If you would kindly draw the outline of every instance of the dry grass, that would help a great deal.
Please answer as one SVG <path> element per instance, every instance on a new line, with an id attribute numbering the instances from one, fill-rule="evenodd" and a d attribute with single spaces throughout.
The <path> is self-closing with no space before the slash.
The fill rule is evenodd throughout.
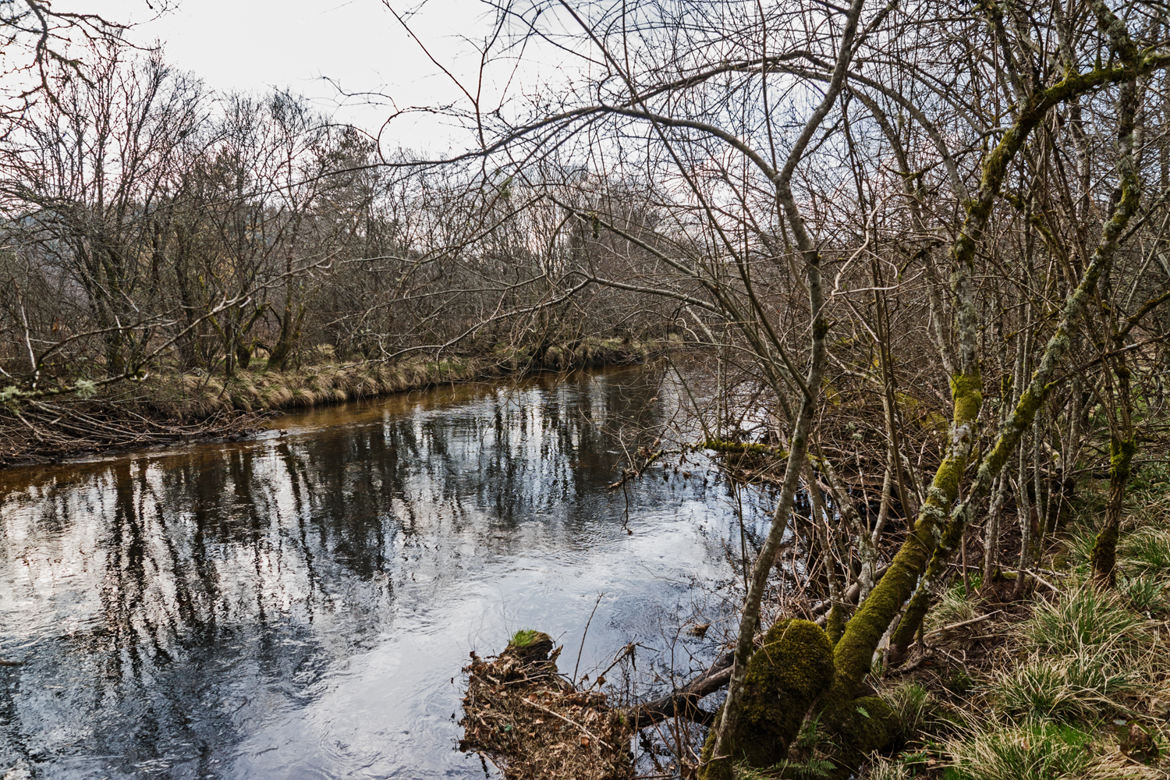
<path id="1" fill-rule="evenodd" d="M 950 775 L 956 780 L 1071 780 L 1078 778 L 1089 780 L 1154 780 L 1165 775 L 1158 769 L 1131 760 L 1115 752 L 1102 752 L 1092 734 L 1074 727 L 1040 720 L 977 726 L 965 734 L 947 741 L 943 753 L 949 759 Z"/>
<path id="2" fill-rule="evenodd" d="M 648 345 L 625 343 L 617 339 L 584 340 L 571 347 L 550 347 L 539 360 L 534 359 L 530 350 L 500 348 L 492 355 L 481 357 L 452 356 L 436 360 L 428 357 L 412 357 L 393 363 L 343 363 L 325 362 L 281 372 L 257 369 L 237 371 L 230 379 L 208 374 L 159 374 L 148 382 L 149 396 L 160 412 L 184 419 L 191 419 L 217 411 L 275 411 L 310 407 L 408 391 L 443 384 L 462 383 L 513 374 L 640 362 L 653 352 Z"/>
<path id="3" fill-rule="evenodd" d="M 94 398 L 67 397 L 26 407 L 20 415 L 0 404 L 0 467 L 29 463 L 43 463 L 95 452 L 153 447 L 179 441 L 240 435 L 255 424 L 255 414 L 332 404 L 436 386 L 544 371 L 641 362 L 653 354 L 659 347 L 613 339 L 587 339 L 569 347 L 551 350 L 536 360 L 531 350 L 500 348 L 491 354 L 477 357 L 411 357 L 395 363 L 337 363 L 330 350 L 315 350 L 308 356 L 323 362 L 287 371 L 265 371 L 262 360 L 228 378 L 204 372 L 183 373 L 159 371 L 140 382 L 123 382 L 105 388 Z"/>

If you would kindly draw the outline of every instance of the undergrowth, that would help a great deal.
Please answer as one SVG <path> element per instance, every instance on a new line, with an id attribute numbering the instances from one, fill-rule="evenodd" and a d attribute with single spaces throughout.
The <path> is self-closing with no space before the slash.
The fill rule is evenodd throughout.
<path id="1" fill-rule="evenodd" d="M 943 780 L 1105 780 L 1170 778 L 1170 526 L 1170 474 L 1156 470 L 1135 481 L 1130 493 L 1118 551 L 1116 588 L 1095 584 L 1090 577 L 1089 556 L 1101 513 L 1092 510 L 1096 494 L 1088 496 L 1079 518 L 1074 518 L 1050 560 L 1058 587 L 1039 590 L 1028 608 L 970 627 L 965 636 L 950 637 L 938 650 L 938 668 L 902 679 L 883 679 L 880 694 L 898 715 L 900 724 L 898 741 L 885 755 L 874 756 L 859 777 L 877 780 L 936 778 Z M 926 625 L 931 630 L 979 617 L 989 609 L 975 589 L 970 594 L 960 582 L 945 592 Z M 979 638 L 992 650 L 980 664 L 963 662 Z"/>

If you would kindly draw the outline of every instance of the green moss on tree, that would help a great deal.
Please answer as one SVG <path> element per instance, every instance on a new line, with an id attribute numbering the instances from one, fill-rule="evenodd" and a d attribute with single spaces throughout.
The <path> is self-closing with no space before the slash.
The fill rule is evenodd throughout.
<path id="1" fill-rule="evenodd" d="M 751 454 L 767 456 L 782 460 L 788 456 L 788 452 L 781 448 L 755 442 L 744 442 L 711 438 L 704 440 L 702 447 L 706 449 L 721 453 L 734 454 Z"/>
<path id="2" fill-rule="evenodd" d="M 1122 482 L 1127 481 L 1130 475 L 1132 459 L 1136 452 L 1136 441 L 1132 439 L 1119 441 L 1115 439 L 1111 441 L 1110 470 L 1111 479 L 1115 479 Z"/>
<path id="3" fill-rule="evenodd" d="M 976 418 L 982 405 L 982 381 L 979 373 L 973 374 L 958 374 L 952 377 L 950 382 L 954 408 L 954 421 L 958 424 L 969 422 Z"/>
<path id="4" fill-rule="evenodd" d="M 835 759 L 840 769 L 855 770 L 869 755 L 890 745 L 897 735 L 899 723 L 897 713 L 879 696 L 870 695 L 846 701 L 833 712 L 826 712 L 824 718 L 833 734 L 837 748 Z"/>
<path id="5" fill-rule="evenodd" d="M 1133 438 L 1125 439 L 1114 437 L 1110 445 L 1110 495 L 1106 513 L 1106 520 L 1094 543 L 1091 553 L 1091 564 L 1094 577 L 1101 582 L 1112 584 L 1115 578 L 1116 550 L 1120 534 L 1120 524 L 1124 494 L 1130 476 L 1132 460 L 1137 448 L 1137 443 Z"/>
<path id="6" fill-rule="evenodd" d="M 806 715 L 818 698 L 831 687 L 834 677 L 832 645 L 824 630 L 807 620 L 788 619 L 777 622 L 765 635 L 763 646 L 752 655 L 739 701 L 740 709 L 734 732 L 728 735 L 728 753 L 733 759 L 758 768 L 770 767 L 786 759 L 789 747 L 797 735 Z"/>

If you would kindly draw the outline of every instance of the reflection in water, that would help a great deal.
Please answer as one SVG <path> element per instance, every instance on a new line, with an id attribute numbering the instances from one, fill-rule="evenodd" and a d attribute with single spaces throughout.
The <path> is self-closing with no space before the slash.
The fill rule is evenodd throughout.
<path id="1" fill-rule="evenodd" d="M 307 413 L 280 421 L 291 429 L 258 441 L 0 474 L 0 659 L 19 664 L 0 666 L 0 771 L 19 763 L 48 776 L 483 776 L 478 760 L 454 752 L 460 669 L 471 647 L 490 652 L 519 627 L 536 626 L 560 636 L 572 657 L 597 594 L 605 593 L 587 640 L 583 669 L 632 639 L 661 646 L 654 620 L 690 598 L 690 578 L 716 575 L 722 539 L 734 533 L 733 504 L 718 487 L 659 473 L 615 494 L 608 491 L 624 445 L 615 430 L 651 430 L 670 413 L 670 395 L 642 372 L 625 371 L 503 390 L 458 389 Z"/>

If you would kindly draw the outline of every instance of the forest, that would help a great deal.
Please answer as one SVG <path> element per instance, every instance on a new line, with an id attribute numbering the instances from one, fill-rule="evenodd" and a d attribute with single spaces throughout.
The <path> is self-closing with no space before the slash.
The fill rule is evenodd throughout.
<path id="1" fill-rule="evenodd" d="M 464 692 L 461 742 L 508 777 L 625 778 L 1161 778 L 1170 770 L 1170 239 L 1170 7 L 1159 0 L 990 0 L 586 2 L 531 0 L 480 5 L 479 84 L 457 81 L 460 103 L 415 107 L 466 129 L 475 142 L 452 154 L 393 146 L 394 116 L 380 131 L 335 121 L 295 92 L 221 93 L 167 63 L 165 48 L 140 48 L 117 20 L 24 0 L 0 4 L 4 66 L 0 137 L 0 465 L 48 464 L 82 454 L 223 437 L 246 438 L 272 413 L 449 384 L 638 363 L 682 382 L 689 425 L 681 443 L 656 430 L 625 450 L 611 493 L 703 454 L 724 480 L 759 491 L 768 509 L 728 544 L 730 618 L 698 630 L 707 647 L 702 662 L 619 691 L 566 674 L 555 634 L 536 624 L 473 650 Z M 404 9 L 373 2 L 442 68 Z M 555 52 L 562 66 L 533 75 L 522 63 Z"/>

